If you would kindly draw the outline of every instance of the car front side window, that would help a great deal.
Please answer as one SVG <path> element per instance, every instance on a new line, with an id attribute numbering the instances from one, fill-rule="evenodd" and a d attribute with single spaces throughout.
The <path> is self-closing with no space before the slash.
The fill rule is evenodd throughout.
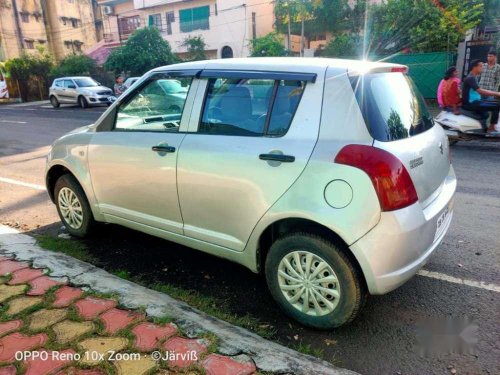
<path id="1" fill-rule="evenodd" d="M 192 81 L 192 77 L 171 78 L 171 77 L 155 79 L 148 82 L 128 98 L 120 105 L 117 111 L 116 121 L 114 129 L 120 131 L 143 131 L 166 132 L 178 132 L 186 100 Z M 164 88 L 172 81 L 180 88 L 175 92 L 170 92 Z"/>

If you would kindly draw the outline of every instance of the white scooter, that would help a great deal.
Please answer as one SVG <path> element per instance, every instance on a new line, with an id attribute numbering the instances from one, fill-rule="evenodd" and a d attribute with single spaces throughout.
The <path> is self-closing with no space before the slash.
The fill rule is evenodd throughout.
<path id="1" fill-rule="evenodd" d="M 454 144 L 459 141 L 475 140 L 494 141 L 500 141 L 500 132 L 498 131 L 491 133 L 485 133 L 479 120 L 463 115 L 464 114 L 456 115 L 452 112 L 442 111 L 435 117 L 435 121 L 442 126 L 446 133 L 451 144 Z"/>

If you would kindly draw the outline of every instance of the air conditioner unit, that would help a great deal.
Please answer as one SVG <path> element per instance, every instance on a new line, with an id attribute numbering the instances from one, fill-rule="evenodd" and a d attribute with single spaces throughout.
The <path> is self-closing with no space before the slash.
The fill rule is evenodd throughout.
<path id="1" fill-rule="evenodd" d="M 103 6 L 102 9 L 104 15 L 112 15 L 114 12 L 114 10 L 112 6 Z"/>

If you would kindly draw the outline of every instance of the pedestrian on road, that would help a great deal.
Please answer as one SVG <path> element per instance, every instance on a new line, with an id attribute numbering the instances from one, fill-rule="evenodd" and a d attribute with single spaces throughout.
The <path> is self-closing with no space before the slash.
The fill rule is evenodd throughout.
<path id="1" fill-rule="evenodd" d="M 114 93 L 116 97 L 119 97 L 126 89 L 124 85 L 123 84 L 124 80 L 122 75 L 118 75 L 115 79 L 114 89 Z"/>

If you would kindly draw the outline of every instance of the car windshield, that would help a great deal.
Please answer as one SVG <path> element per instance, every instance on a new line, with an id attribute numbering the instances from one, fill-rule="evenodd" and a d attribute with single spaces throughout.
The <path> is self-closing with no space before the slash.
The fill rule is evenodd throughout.
<path id="1" fill-rule="evenodd" d="M 92 87 L 99 86 L 98 82 L 97 82 L 91 78 L 87 77 L 82 77 L 84 78 L 75 78 L 74 81 L 78 87 Z"/>
<path id="2" fill-rule="evenodd" d="M 173 80 L 170 79 L 166 80 L 157 80 L 158 84 L 162 87 L 166 94 L 170 94 L 187 93 L 187 88 L 182 86 L 181 82 L 177 80 Z"/>
<path id="3" fill-rule="evenodd" d="M 412 80 L 408 76 L 401 73 L 379 73 L 365 75 L 352 79 L 352 85 L 358 102 L 371 135 L 378 141 L 394 141 L 411 137 L 422 133 L 431 128 L 434 124 L 432 117 L 429 113 L 422 97 Z"/>

